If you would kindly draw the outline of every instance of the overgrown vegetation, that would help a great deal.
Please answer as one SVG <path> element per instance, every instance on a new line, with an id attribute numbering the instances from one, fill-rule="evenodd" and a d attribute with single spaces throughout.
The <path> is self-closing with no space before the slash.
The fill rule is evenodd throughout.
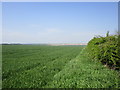
<path id="1" fill-rule="evenodd" d="M 109 32 L 107 32 L 106 37 L 98 36 L 94 37 L 93 39 L 89 41 L 87 48 L 89 50 L 89 54 L 94 60 L 98 60 L 99 61 L 103 64 L 109 67 L 110 68 L 117 70 L 120 70 L 120 51 L 119 53 L 120 48 L 119 43 L 119 39 L 120 35 L 119 34 L 117 35 L 109 35 Z"/>

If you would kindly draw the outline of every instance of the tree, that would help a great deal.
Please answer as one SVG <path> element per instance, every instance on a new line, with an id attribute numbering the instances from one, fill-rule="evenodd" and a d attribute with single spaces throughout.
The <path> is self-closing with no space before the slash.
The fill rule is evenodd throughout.
<path id="1" fill-rule="evenodd" d="M 107 31 L 106 36 L 107 38 L 109 35 L 109 31 Z"/>

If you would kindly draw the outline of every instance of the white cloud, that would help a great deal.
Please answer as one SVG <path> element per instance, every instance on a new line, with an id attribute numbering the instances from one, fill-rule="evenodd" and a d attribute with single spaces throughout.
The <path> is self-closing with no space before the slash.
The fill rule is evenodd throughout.
<path id="1" fill-rule="evenodd" d="M 46 32 L 49 33 L 58 33 L 62 32 L 62 30 L 54 28 L 49 28 L 51 29 L 46 29 Z"/>

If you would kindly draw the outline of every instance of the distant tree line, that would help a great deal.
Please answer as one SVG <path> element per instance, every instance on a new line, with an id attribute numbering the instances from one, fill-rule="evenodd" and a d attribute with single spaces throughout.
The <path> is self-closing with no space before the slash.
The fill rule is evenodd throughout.
<path id="1" fill-rule="evenodd" d="M 11 44 L 7 43 L 2 43 L 2 45 L 23 45 L 19 43 L 9 43 Z"/>

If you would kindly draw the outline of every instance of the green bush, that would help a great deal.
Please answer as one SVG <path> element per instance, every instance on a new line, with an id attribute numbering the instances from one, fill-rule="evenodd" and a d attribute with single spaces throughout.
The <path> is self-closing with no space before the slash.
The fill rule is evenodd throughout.
<path id="1" fill-rule="evenodd" d="M 115 35 L 109 36 L 107 33 L 106 37 L 103 37 L 99 36 L 95 37 L 91 40 L 89 42 L 87 46 L 88 52 L 89 50 L 89 55 L 95 60 L 97 60 L 101 62 L 101 63 L 106 65 L 113 69 L 120 70 L 120 60 L 119 49 L 120 51 L 119 42 L 118 44 L 119 40 L 118 39 L 119 35 Z"/>

